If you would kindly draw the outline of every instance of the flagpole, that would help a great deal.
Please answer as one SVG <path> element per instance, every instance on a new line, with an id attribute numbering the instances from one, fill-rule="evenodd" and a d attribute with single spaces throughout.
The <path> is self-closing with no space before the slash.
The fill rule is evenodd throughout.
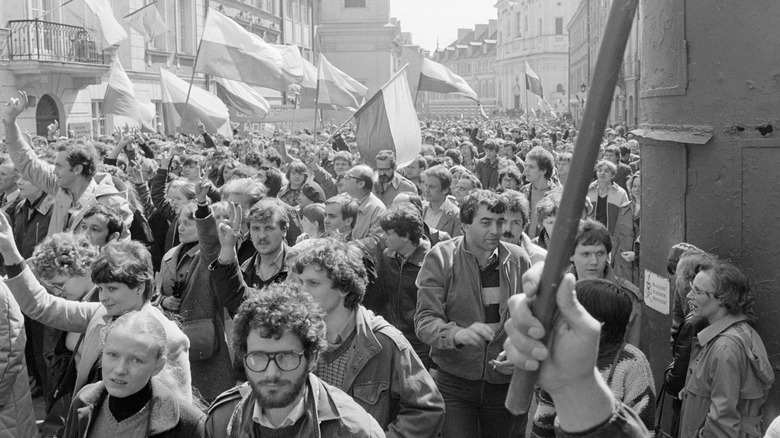
<path id="1" fill-rule="evenodd" d="M 158 3 L 158 0 L 154 0 L 154 1 L 140 8 L 135 11 L 128 14 L 122 17 L 124 19 L 125 19 L 149 7 Z"/>
<path id="2" fill-rule="evenodd" d="M 187 94 L 185 101 L 185 105 L 181 119 L 182 119 L 182 128 L 185 122 L 188 110 L 188 106 L 189 100 L 195 77 L 197 64 L 202 44 L 203 35 L 202 35 L 198 45 L 198 47 L 192 69 L 192 73 Z M 207 13 L 206 20 L 208 20 L 208 11 Z"/>

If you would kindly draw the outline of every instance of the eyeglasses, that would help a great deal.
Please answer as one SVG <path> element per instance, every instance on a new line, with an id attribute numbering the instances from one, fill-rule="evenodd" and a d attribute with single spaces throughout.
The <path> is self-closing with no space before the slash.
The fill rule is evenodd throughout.
<path id="1" fill-rule="evenodd" d="M 262 372 L 266 370 L 271 360 L 273 360 L 277 367 L 283 371 L 292 371 L 296 369 L 300 366 L 302 357 L 304 352 L 287 351 L 289 352 L 282 352 L 270 353 L 262 352 L 252 352 L 244 355 L 244 363 L 251 371 L 258 372 Z"/>
<path id="2" fill-rule="evenodd" d="M 697 295 L 704 295 L 715 294 L 715 292 L 709 291 L 704 291 L 699 288 L 696 286 L 691 282 L 689 282 L 690 289 Z"/>
<path id="3" fill-rule="evenodd" d="M 376 168 L 377 172 L 385 173 L 389 173 L 394 172 L 394 170 L 391 166 L 390 168 Z"/>

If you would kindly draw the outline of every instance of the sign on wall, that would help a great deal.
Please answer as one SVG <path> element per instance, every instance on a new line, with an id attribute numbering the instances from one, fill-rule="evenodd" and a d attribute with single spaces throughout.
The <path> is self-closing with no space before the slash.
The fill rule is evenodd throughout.
<path id="1" fill-rule="evenodd" d="M 644 301 L 647 306 L 665 315 L 670 314 L 670 284 L 669 279 L 645 269 L 644 296 Z"/>

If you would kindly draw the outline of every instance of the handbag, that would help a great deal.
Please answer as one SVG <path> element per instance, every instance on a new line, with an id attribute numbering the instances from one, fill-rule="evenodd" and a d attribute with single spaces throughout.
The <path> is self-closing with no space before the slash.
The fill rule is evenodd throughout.
<path id="1" fill-rule="evenodd" d="M 212 318 L 206 318 L 187 321 L 183 321 L 182 326 L 183 331 L 190 341 L 189 359 L 193 361 L 200 361 L 209 359 L 213 357 L 218 348 L 216 336 L 216 331 L 214 322 Z"/>
<path id="2" fill-rule="evenodd" d="M 660 390 L 658 396 L 657 394 L 656 403 L 654 434 L 655 438 L 672 438 L 672 435 L 668 433 L 663 430 L 661 425 L 663 409 L 666 398 L 666 385 L 664 384 Z"/>

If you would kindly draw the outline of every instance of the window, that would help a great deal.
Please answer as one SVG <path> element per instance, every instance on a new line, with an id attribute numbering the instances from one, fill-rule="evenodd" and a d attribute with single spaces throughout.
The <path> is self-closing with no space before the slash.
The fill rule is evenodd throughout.
<path id="1" fill-rule="evenodd" d="M 292 16 L 292 0 L 287 0 L 285 4 L 285 8 L 284 15 L 286 18 L 291 18 Z"/>
<path id="2" fill-rule="evenodd" d="M 194 55 L 196 52 L 194 16 L 194 3 L 190 0 L 179 0 L 177 3 L 177 16 L 178 20 L 177 27 L 178 31 L 177 40 L 177 49 L 179 53 Z"/>
<path id="3" fill-rule="evenodd" d="M 345 8 L 365 8 L 366 6 L 366 0 L 345 0 Z"/>
<path id="4" fill-rule="evenodd" d="M 173 51 L 173 32 L 176 30 L 175 25 L 175 5 L 173 1 L 165 1 L 158 5 L 157 4 L 158 9 L 170 32 L 168 32 L 158 36 L 149 42 L 149 48 L 151 49 L 168 52 Z"/>
<path id="5" fill-rule="evenodd" d="M 105 115 L 103 112 L 103 101 L 92 101 L 92 107 L 91 111 L 92 121 L 92 129 L 93 135 L 97 136 L 106 135 L 106 122 Z"/>
<path id="6" fill-rule="evenodd" d="M 556 92 L 561 93 L 565 92 L 564 91 L 564 86 L 562 84 L 558 84 L 556 87 Z"/>
<path id="7" fill-rule="evenodd" d="M 312 10 L 311 5 L 306 6 L 306 2 L 305 0 L 301 0 L 301 4 L 300 8 L 303 18 L 302 20 L 304 24 L 309 25 L 311 20 L 311 12 Z"/>
<path id="8" fill-rule="evenodd" d="M 555 34 L 558 35 L 563 35 L 563 17 L 555 17 Z"/>
<path id="9" fill-rule="evenodd" d="M 44 21 L 61 22 L 61 9 L 57 6 L 61 6 L 58 3 L 56 6 L 54 0 L 31 0 L 29 3 L 29 19 L 39 19 Z M 43 15 L 48 12 L 50 12 L 49 14 Z"/>
<path id="10" fill-rule="evenodd" d="M 518 11 L 515 16 L 516 25 L 515 23 L 516 29 L 516 37 L 520 37 L 522 34 L 521 23 L 521 15 Z"/>
<path id="11" fill-rule="evenodd" d="M 538 23 L 538 34 L 541 35 L 543 34 L 543 19 L 541 18 L 539 18 Z"/>

